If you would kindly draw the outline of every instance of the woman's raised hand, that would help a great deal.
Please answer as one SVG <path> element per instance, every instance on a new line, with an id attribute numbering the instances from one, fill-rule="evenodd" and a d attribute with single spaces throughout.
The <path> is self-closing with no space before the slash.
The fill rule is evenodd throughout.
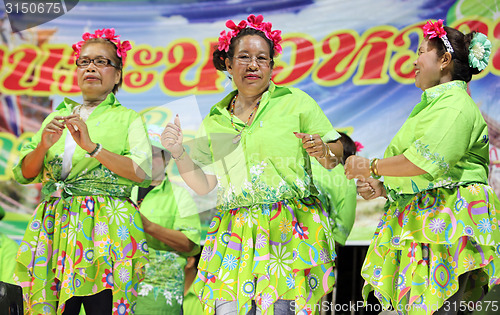
<path id="1" fill-rule="evenodd" d="M 88 152 L 92 151 L 96 148 L 96 144 L 91 141 L 86 124 L 78 115 L 74 114 L 65 117 L 65 122 L 68 129 L 76 143 L 83 149 Z"/>
<path id="2" fill-rule="evenodd" d="M 65 127 L 65 117 L 61 116 L 55 116 L 45 127 L 42 132 L 41 140 L 40 144 L 43 148 L 47 150 L 57 142 L 60 138 Z"/>
<path id="3" fill-rule="evenodd" d="M 321 158 L 325 157 L 328 152 L 326 145 L 318 134 L 310 134 L 304 133 L 294 132 L 295 136 L 300 139 L 301 139 L 303 147 L 310 156 L 314 157 Z"/>
<path id="4" fill-rule="evenodd" d="M 178 115 L 174 119 L 174 123 L 168 123 L 161 135 L 161 143 L 165 149 L 171 153 L 173 157 L 178 157 L 183 154 L 184 149 L 182 145 L 183 139 L 183 135 L 180 122 L 180 119 Z"/>

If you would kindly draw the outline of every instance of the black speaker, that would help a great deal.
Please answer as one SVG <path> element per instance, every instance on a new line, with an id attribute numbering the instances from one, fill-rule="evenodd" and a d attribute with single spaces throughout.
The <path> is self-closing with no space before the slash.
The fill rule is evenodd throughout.
<path id="1" fill-rule="evenodd" d="M 0 280 L 0 314 L 5 315 L 22 315 L 23 311 L 22 288 L 19 286 L 7 283 L 1 282 Z"/>

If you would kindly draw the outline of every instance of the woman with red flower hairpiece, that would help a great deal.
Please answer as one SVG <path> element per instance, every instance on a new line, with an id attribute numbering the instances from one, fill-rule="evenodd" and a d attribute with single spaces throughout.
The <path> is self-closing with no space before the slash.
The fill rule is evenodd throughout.
<path id="1" fill-rule="evenodd" d="M 339 136 L 316 102 L 303 92 L 295 88 L 276 86 L 271 80 L 275 53 L 281 52 L 280 31 L 272 29 L 271 23 L 264 22 L 263 17 L 250 15 L 247 20 L 236 24 L 230 20 L 226 24 L 232 31 L 221 33 L 218 46 L 213 54 L 214 65 L 219 70 L 228 72 L 237 88 L 211 109 L 210 113 L 204 120 L 195 144 L 188 155 L 182 144 L 183 137 L 178 116 L 166 127 L 162 135 L 162 145 L 170 151 L 185 182 L 199 194 L 206 194 L 218 185 L 218 212 L 211 223 L 198 268 L 198 277 L 193 284 L 195 292 L 203 302 L 207 314 L 248 314 L 263 313 L 280 315 L 294 313 L 315 307 L 317 302 L 332 289 L 334 282 L 333 268 L 335 256 L 333 236 L 326 212 L 317 197 L 318 192 L 312 181 L 310 159 L 315 157 L 324 167 L 333 168 L 342 156 L 342 144 L 336 140 Z"/>
<path id="2" fill-rule="evenodd" d="M 83 40 L 73 46 L 76 57 L 76 77 L 84 99 L 82 104 L 66 99 L 44 121 L 41 128 L 21 150 L 19 163 L 14 169 L 15 179 L 23 184 L 42 182 L 43 200 L 35 210 L 18 252 L 15 279 L 22 287 L 26 314 L 79 314 L 83 302 L 87 314 L 132 314 L 134 310 L 138 284 L 143 278 L 144 266 L 147 262 L 147 245 L 139 211 L 129 198 L 132 185 L 149 186 L 151 169 L 151 147 L 143 121 L 135 111 L 123 107 L 114 96 L 121 84 L 123 63 L 127 52 L 131 47 L 128 41 L 121 42 L 113 29 L 104 29 L 91 34 L 83 34 Z"/>
<path id="3" fill-rule="evenodd" d="M 414 61 L 415 73 L 415 85 L 423 91 L 421 99 L 387 148 L 383 159 L 366 159 L 355 155 L 346 160 L 346 175 L 350 178 L 358 177 L 358 191 L 366 200 L 381 196 L 388 198 L 384 213 L 368 250 L 361 274 L 366 280 L 363 292 L 365 300 L 372 289 L 384 308 L 392 307 L 404 314 L 453 314 L 478 307 L 486 309 L 488 301 L 473 303 L 483 296 L 483 290 L 500 283 L 500 202 L 488 182 L 489 147 L 487 126 L 477 106 L 467 92 L 467 82 L 487 66 L 491 50 L 491 44 L 484 34 L 473 32 L 465 35 L 456 29 L 444 26 L 441 19 L 437 23 L 428 22 L 424 27 L 424 38 L 418 50 L 418 58 Z M 384 182 L 379 181 L 380 176 L 384 176 Z"/>

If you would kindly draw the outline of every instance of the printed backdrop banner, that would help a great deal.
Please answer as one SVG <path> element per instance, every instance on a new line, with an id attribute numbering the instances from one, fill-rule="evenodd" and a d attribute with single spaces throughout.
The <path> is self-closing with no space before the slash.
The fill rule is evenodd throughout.
<path id="1" fill-rule="evenodd" d="M 17 163 L 19 149 L 39 128 L 42 121 L 66 96 L 80 102 L 71 45 L 80 40 L 83 33 L 105 28 L 114 28 L 123 40 L 130 40 L 134 48 L 129 52 L 124 70 L 123 86 L 117 95 L 123 105 L 143 113 L 148 123 L 162 127 L 178 113 L 188 135 L 194 135 L 196 127 L 212 106 L 234 88 L 225 74 L 215 71 L 210 55 L 228 18 L 238 22 L 251 14 L 261 14 L 277 28 L 282 30 L 284 53 L 276 59 L 272 77 L 276 84 L 294 86 L 305 91 L 317 101 L 335 127 L 345 131 L 355 140 L 363 143 L 364 149 L 359 154 L 366 157 L 381 157 L 386 147 L 420 98 L 421 91 L 414 86 L 413 63 L 422 34 L 421 27 L 429 20 L 444 19 L 446 24 L 466 32 L 477 30 L 487 35 L 492 42 L 493 48 L 489 66 L 470 83 L 471 94 L 489 124 L 491 149 L 490 183 L 500 194 L 500 103 L 499 91 L 500 81 L 500 12 L 498 0 L 411 0 L 308 0 L 252 1 L 226 0 L 152 1 L 80 1 L 71 11 L 49 22 L 22 32 L 13 33 L 3 11 L 0 50 L 0 150 L 0 204 L 7 212 L 6 218 L 0 222 L 0 228 L 19 240 L 40 196 L 40 185 L 20 186 L 12 180 L 12 167 Z M 359 199 L 355 226 L 349 242 L 368 242 L 380 217 L 384 200 L 368 202 Z M 179 101 L 187 97 L 196 105 L 183 107 Z M 203 211 L 201 214 L 206 226 L 212 211 Z M 202 198 L 194 196 L 202 210 L 206 210 Z M 172 180 L 179 180 L 175 170 L 169 169 Z M 174 107 L 163 106 L 173 102 L 178 105 Z"/>

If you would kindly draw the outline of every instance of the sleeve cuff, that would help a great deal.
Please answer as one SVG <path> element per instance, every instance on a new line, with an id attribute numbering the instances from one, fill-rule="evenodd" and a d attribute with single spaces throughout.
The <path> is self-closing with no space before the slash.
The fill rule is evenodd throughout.
<path id="1" fill-rule="evenodd" d="M 321 136 L 322 141 L 326 143 L 334 141 L 340 138 L 340 134 L 335 130 L 334 129 L 328 132 L 322 137 Z"/>
<path id="2" fill-rule="evenodd" d="M 25 178 L 22 173 L 22 169 L 21 165 L 24 158 L 22 158 L 17 165 L 13 168 L 13 172 L 14 178 L 18 183 L 23 184 L 27 184 L 40 183 L 41 181 L 41 176 L 42 170 L 39 175 L 33 178 L 28 178 L 30 179 Z"/>
<path id="3" fill-rule="evenodd" d="M 441 160 L 436 156 L 424 156 L 418 152 L 418 150 L 413 145 L 402 154 L 412 163 L 428 173 L 422 175 L 426 179 L 431 181 L 445 173 L 446 173 L 449 167 L 448 164 Z"/>

